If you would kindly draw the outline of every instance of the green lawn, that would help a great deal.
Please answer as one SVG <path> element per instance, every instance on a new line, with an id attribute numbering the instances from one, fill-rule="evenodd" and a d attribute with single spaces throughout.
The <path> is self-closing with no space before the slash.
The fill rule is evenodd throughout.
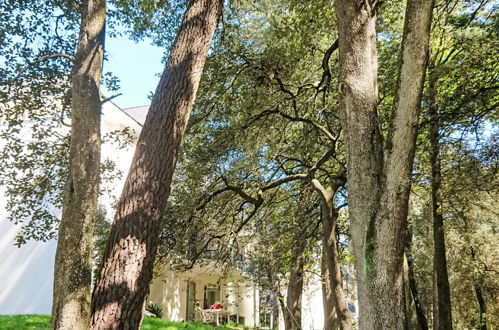
<path id="1" fill-rule="evenodd" d="M 0 329 L 50 329 L 50 316 L 46 315 L 0 315 Z M 145 317 L 142 327 L 142 330 L 173 330 L 188 329 L 211 330 L 229 330 L 229 328 L 212 326 L 200 323 L 193 323 L 171 322 L 155 318 Z"/>

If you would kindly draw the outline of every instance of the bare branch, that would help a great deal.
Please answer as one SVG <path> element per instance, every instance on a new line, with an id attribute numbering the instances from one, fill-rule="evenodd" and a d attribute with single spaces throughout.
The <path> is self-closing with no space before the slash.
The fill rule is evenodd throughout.
<path id="1" fill-rule="evenodd" d="M 107 102 L 112 100 L 113 99 L 122 95 L 122 93 L 118 93 L 116 94 L 111 96 L 102 100 L 101 99 L 101 104 L 103 104 Z"/>

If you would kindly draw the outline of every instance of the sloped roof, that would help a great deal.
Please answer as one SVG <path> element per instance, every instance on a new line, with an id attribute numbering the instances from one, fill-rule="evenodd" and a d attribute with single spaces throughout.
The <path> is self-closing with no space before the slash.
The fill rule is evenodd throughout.
<path id="1" fill-rule="evenodd" d="M 147 114 L 149 107 L 149 105 L 143 105 L 141 106 L 137 106 L 125 108 L 122 109 L 124 112 L 135 120 L 142 125 L 144 124 Z"/>

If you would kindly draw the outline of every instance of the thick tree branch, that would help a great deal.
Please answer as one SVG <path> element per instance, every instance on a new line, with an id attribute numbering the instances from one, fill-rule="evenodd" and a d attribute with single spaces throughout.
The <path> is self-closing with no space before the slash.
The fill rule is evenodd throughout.
<path id="1" fill-rule="evenodd" d="M 321 80 L 318 85 L 317 87 L 319 92 L 319 88 L 325 83 L 325 85 L 324 89 L 327 88 L 331 80 L 332 76 L 329 66 L 330 57 L 337 48 L 338 50 L 339 43 L 337 38 L 333 43 L 326 51 L 323 58 L 322 64 L 323 74 Z"/>

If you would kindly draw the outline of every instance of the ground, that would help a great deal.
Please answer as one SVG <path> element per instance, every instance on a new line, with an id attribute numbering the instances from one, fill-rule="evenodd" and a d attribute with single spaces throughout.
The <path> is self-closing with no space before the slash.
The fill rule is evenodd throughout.
<path id="1" fill-rule="evenodd" d="M 21 329 L 50 329 L 50 315 L 0 315 L 0 329 L 10 329 L 14 330 Z M 230 330 L 230 328 L 221 327 L 217 327 L 200 323 L 194 323 L 172 322 L 166 321 L 156 318 L 145 317 L 141 330 L 173 330 L 186 329 L 193 330 L 191 329 L 206 330 Z"/>

